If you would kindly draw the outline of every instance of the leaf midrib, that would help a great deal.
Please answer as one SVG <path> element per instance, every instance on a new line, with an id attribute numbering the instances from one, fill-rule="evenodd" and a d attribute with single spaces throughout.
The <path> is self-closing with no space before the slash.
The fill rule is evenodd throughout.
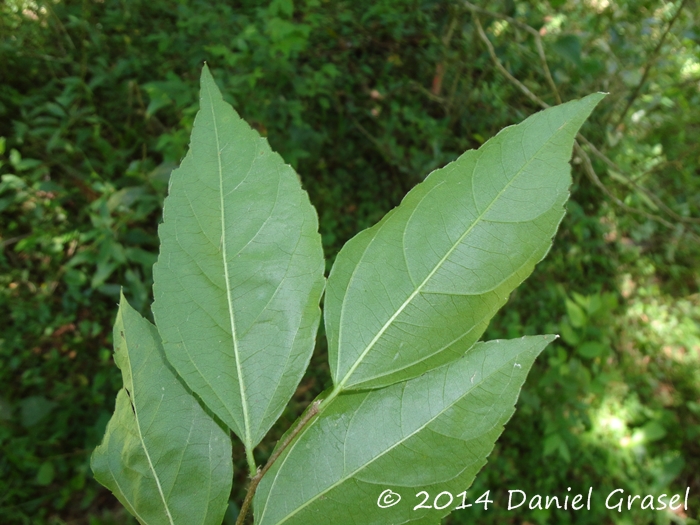
<path id="1" fill-rule="evenodd" d="M 250 426 L 247 400 L 245 394 L 245 388 L 238 345 L 230 283 L 229 271 L 228 267 L 224 201 L 223 180 L 223 169 L 221 157 L 221 151 L 217 120 L 211 90 L 207 82 L 203 84 L 206 86 L 208 96 L 216 144 L 219 181 L 219 190 L 221 217 L 222 253 L 226 291 L 232 341 L 242 407 L 244 422 L 244 443 L 247 450 L 251 448 Z"/>
<path id="2" fill-rule="evenodd" d="M 362 384 L 366 385 L 370 382 L 383 377 L 389 377 L 418 365 L 438 355 L 452 346 L 472 332 L 480 324 L 492 316 L 491 312 L 486 312 L 473 326 L 457 337 L 432 353 L 425 356 L 413 362 L 399 368 L 389 374 L 384 373 L 364 379 Z M 508 277 L 504 279 L 490 290 L 482 293 L 472 294 L 454 294 L 442 292 L 423 292 L 424 294 L 445 295 L 466 295 L 475 296 L 490 292 L 494 290 L 504 282 L 528 266 L 537 256 L 529 258 Z"/>
<path id="3" fill-rule="evenodd" d="M 397 310 L 384 324 L 353 364 L 334 390 L 339 393 L 373 347 L 403 311 L 421 291 L 427 283 L 472 230 L 481 222 L 483 218 L 502 195 L 519 176 L 551 139 L 562 128 L 560 127 L 544 141 L 540 147 L 524 164 L 492 200 L 489 204 L 474 220 L 471 226 L 465 231 L 440 260 L 422 282 L 409 296 Z M 480 155 L 474 159 L 471 176 L 472 186 L 471 185 L 472 197 L 476 207 L 476 200 L 474 194 L 473 176 L 478 162 L 482 155 Z M 415 206 L 406 222 L 406 226 L 422 201 L 436 188 L 441 184 L 437 184 L 426 193 Z M 362 258 L 379 234 L 379 229 L 365 249 Z M 339 327 L 338 343 L 339 341 L 338 356 L 340 356 L 340 342 L 342 338 L 342 323 Z M 350 283 L 354 277 L 354 272 L 346 289 L 350 289 Z M 340 315 L 345 307 L 345 299 Z M 406 269 L 410 278 L 410 269 Z M 362 257 L 356 267 L 360 265 Z"/>
<path id="4" fill-rule="evenodd" d="M 166 500 L 158 475 L 155 469 L 141 429 L 137 403 L 136 400 L 136 392 L 133 384 L 134 380 L 134 372 L 132 366 L 131 358 L 129 352 L 129 344 L 125 337 L 126 352 L 126 356 L 129 369 L 129 373 L 131 380 L 131 402 L 134 412 L 134 413 L 138 436 L 147 459 L 150 469 L 152 473 L 163 505 L 170 524 L 175 525 Z"/>
<path id="5" fill-rule="evenodd" d="M 111 464 L 107 459 L 106 463 L 107 467 L 112 478 L 123 498 L 126 503 L 124 504 L 131 513 L 141 522 L 146 523 L 145 519 L 143 519 L 136 509 L 136 505 L 132 502 L 127 494 L 127 491 L 122 487 L 116 474 L 112 468 Z M 133 390 L 133 384 L 132 387 Z"/>
<path id="6" fill-rule="evenodd" d="M 487 375 L 481 377 L 480 381 L 475 384 L 471 384 L 469 389 L 459 396 L 452 402 L 447 404 L 436 414 L 422 425 L 409 434 L 403 437 L 385 450 L 347 475 L 343 477 L 317 494 L 295 509 L 281 520 L 276 522 L 275 525 L 279 525 L 287 521 L 299 512 L 325 494 L 354 476 L 359 472 L 387 454 L 427 427 L 441 416 L 447 411 L 473 392 L 487 380 L 504 369 L 510 363 L 516 360 L 521 355 L 532 348 L 526 348 L 501 366 L 495 369 Z M 279 467 L 278 472 L 279 473 L 292 453 L 297 444 L 301 442 L 303 435 L 321 418 L 316 418 L 309 426 L 305 428 L 303 433 L 297 437 L 295 442 L 290 448 L 286 456 Z M 372 394 L 369 393 L 355 411 L 353 418 Z M 268 498 L 265 503 L 265 510 L 267 509 L 267 503 L 272 492 L 272 485 L 268 494 Z M 512 373 L 509 378 L 509 385 L 513 378 Z M 264 511 L 259 520 L 262 522 L 265 511 Z M 273 482 L 273 486 L 278 478 L 277 476 Z M 405 389 L 406 382 L 402 385 Z"/>

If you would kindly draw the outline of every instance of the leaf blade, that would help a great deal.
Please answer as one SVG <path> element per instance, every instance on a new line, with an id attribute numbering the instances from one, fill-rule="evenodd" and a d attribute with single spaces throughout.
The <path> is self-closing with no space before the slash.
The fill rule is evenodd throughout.
<path id="1" fill-rule="evenodd" d="M 324 286 L 323 257 L 316 214 L 294 171 L 223 100 L 206 66 L 202 73 L 201 107 L 193 129 L 190 149 L 180 168 L 172 174 L 170 191 L 164 207 L 164 221 L 159 228 L 162 249 L 154 269 L 154 315 L 169 360 L 187 383 L 218 416 L 242 439 L 248 450 L 257 445 L 284 408 L 308 365 L 320 317 L 319 300 Z"/>
<path id="2" fill-rule="evenodd" d="M 124 385 L 117 395 L 115 411 L 108 424 L 104 439 L 91 455 L 91 467 L 97 480 L 112 491 L 119 500 L 141 523 L 151 525 L 185 523 L 217 525 L 223 520 L 231 488 L 233 470 L 230 436 L 203 409 L 168 367 L 156 329 L 133 309 L 122 295 L 114 327 L 115 361 L 122 372 Z"/>
<path id="3" fill-rule="evenodd" d="M 446 489 L 454 494 L 467 489 L 486 460 L 505 424 L 512 415 L 520 389 L 535 358 L 554 336 L 534 336 L 514 340 L 479 343 L 464 357 L 417 378 L 381 389 L 345 393 L 333 399 L 286 450 L 263 479 L 256 493 L 255 508 L 257 525 L 338 524 L 373 524 L 421 522 L 437 522 L 450 511 L 413 511 L 415 490 L 426 490 L 434 496 Z M 394 507 L 379 509 L 376 500 L 385 489 L 391 489 L 403 495 L 402 501 Z M 295 485 L 297 479 L 305 479 L 308 486 L 302 489 Z"/>
<path id="4" fill-rule="evenodd" d="M 537 113 L 519 125 L 508 127 L 476 151 L 468 151 L 456 161 L 432 173 L 406 196 L 400 205 L 376 225 L 352 238 L 340 252 L 328 280 L 325 320 L 329 343 L 329 358 L 334 384 L 338 390 L 383 387 L 418 375 L 460 357 L 482 334 L 489 320 L 504 303 L 509 293 L 531 273 L 535 265 L 545 256 L 564 213 L 570 181 L 569 157 L 576 132 L 603 95 L 598 94 Z"/>

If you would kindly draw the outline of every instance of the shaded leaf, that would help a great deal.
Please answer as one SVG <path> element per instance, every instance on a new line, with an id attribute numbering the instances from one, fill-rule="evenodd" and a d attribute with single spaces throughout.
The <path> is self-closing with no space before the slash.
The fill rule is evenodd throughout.
<path id="1" fill-rule="evenodd" d="M 582 344 L 577 348 L 577 352 L 582 356 L 589 359 L 593 359 L 602 355 L 606 352 L 606 347 L 602 343 L 595 341 L 587 341 Z"/>
<path id="2" fill-rule="evenodd" d="M 533 336 L 515 340 L 478 343 L 462 358 L 417 378 L 381 389 L 341 394 L 321 407 L 321 413 L 304 429 L 263 478 L 255 497 L 256 524 L 318 525 L 436 523 L 458 505 L 458 501 L 444 510 L 412 509 L 419 502 L 414 495 L 423 489 L 434 497 L 445 489 L 455 496 L 469 487 L 511 415 L 521 387 L 535 358 L 554 336 Z M 389 508 L 379 508 L 377 502 L 381 493 L 389 488 L 402 496 L 398 504 Z"/>
<path id="3" fill-rule="evenodd" d="M 249 451 L 261 440 L 293 394 L 309 362 L 320 317 L 319 300 L 322 292 L 324 263 L 316 213 L 294 170 L 269 148 L 269 144 L 247 125 L 223 99 L 205 65 L 201 81 L 201 107 L 194 124 L 189 151 L 180 168 L 171 174 L 169 195 L 164 202 L 164 220 L 159 229 L 161 245 L 158 261 L 154 267 L 154 316 L 169 361 L 194 392 L 241 438 Z"/>
<path id="4" fill-rule="evenodd" d="M 11 403 L 4 397 L 0 397 L 0 421 L 9 421 L 12 419 L 13 411 L 13 407 Z"/>
<path id="5" fill-rule="evenodd" d="M 325 303 L 325 321 L 329 344 L 329 362 L 336 390 L 342 390 L 384 386 L 416 376 L 458 358 L 478 340 L 493 315 L 546 254 L 562 218 L 571 180 L 569 161 L 575 133 L 604 94 L 596 94 L 537 113 L 520 124 L 505 129 L 476 151 L 469 151 L 444 168 L 435 171 L 406 195 L 401 205 L 390 212 L 378 224 L 352 238 L 340 252 L 330 274 Z"/>
<path id="6" fill-rule="evenodd" d="M 57 403 L 48 399 L 43 396 L 30 396 L 19 401 L 21 424 L 26 428 L 36 425 L 52 412 L 57 405 Z"/>
<path id="7" fill-rule="evenodd" d="M 652 420 L 645 424 L 641 429 L 644 436 L 644 440 L 647 442 L 652 442 L 661 439 L 666 436 L 667 432 L 666 430 L 660 422 L 655 420 Z"/>
<path id="8" fill-rule="evenodd" d="M 114 328 L 115 362 L 122 372 L 124 387 L 118 392 L 114 414 L 109 422 L 102 444 L 97 447 L 91 458 L 91 466 L 97 480 L 112 491 L 124 506 L 143 524 L 219 525 L 222 521 L 230 493 L 233 473 L 230 435 L 205 412 L 196 399 L 180 382 L 167 364 L 155 327 L 137 313 L 122 296 Z"/>
<path id="9" fill-rule="evenodd" d="M 581 65 L 581 40 L 575 35 L 562 35 L 552 45 L 555 52 L 578 67 Z"/>
<path id="10" fill-rule="evenodd" d="M 54 479 L 55 473 L 53 464 L 49 461 L 46 461 L 41 464 L 37 472 L 36 481 L 37 485 L 45 486 L 50 485 Z"/>
<path id="11" fill-rule="evenodd" d="M 568 299 L 565 302 L 567 313 L 573 327 L 580 328 L 584 327 L 587 323 L 587 317 L 585 313 L 581 307 L 578 304 Z"/>

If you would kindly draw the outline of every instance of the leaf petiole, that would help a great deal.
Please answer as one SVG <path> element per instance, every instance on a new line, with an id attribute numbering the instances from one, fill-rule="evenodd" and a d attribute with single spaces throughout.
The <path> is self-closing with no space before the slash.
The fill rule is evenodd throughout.
<path id="1" fill-rule="evenodd" d="M 264 467 L 258 471 L 252 478 L 238 517 L 235 525 L 243 525 L 254 496 L 256 490 L 262 478 L 284 451 L 292 441 L 314 417 L 318 414 L 321 401 L 318 400 L 313 402 L 311 406 L 302 417 L 294 428 L 284 439 L 270 457 Z M 256 469 L 253 459 L 253 466 L 251 473 Z M 250 467 L 250 459 L 249 461 L 249 469 Z"/>

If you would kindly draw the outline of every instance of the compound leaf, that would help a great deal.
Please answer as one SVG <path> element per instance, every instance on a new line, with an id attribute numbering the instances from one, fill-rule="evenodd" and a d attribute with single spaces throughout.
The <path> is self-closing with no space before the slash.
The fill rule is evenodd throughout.
<path id="1" fill-rule="evenodd" d="M 306 426 L 262 479 L 257 491 L 254 504 L 257 525 L 357 525 L 376 525 L 412 523 L 436 523 L 462 502 L 456 496 L 470 486 L 512 414 L 521 387 L 534 360 L 554 336 L 533 336 L 509 341 L 497 340 L 477 344 L 463 357 L 417 378 L 380 389 L 344 393 L 321 405 L 321 413 Z M 449 491 L 455 498 L 454 504 L 443 509 L 413 509 L 421 500 L 414 496 L 422 489 L 432 495 L 430 502 L 442 491 Z M 402 500 L 390 508 L 379 508 L 379 496 L 388 489 L 400 495 Z"/>
<path id="2" fill-rule="evenodd" d="M 223 99 L 205 65 L 201 80 L 201 105 L 192 132 L 190 148 L 180 168 L 173 172 L 164 208 L 164 221 L 159 228 L 161 246 L 158 261 L 154 267 L 154 316 L 169 361 L 192 390 L 242 439 L 249 453 L 276 420 L 296 388 L 309 362 L 320 317 L 319 301 L 324 285 L 324 263 L 316 213 L 294 170 L 269 148 L 269 144 L 247 125 Z"/>
<path id="3" fill-rule="evenodd" d="M 91 466 L 97 480 L 112 491 L 124 506 L 144 525 L 168 525 L 183 524 L 219 525 L 223 518 L 230 494 L 233 474 L 232 445 L 229 433 L 210 417 L 167 365 L 157 330 L 131 307 L 122 295 L 114 328 L 115 362 L 122 372 L 123 388 L 118 392 L 114 414 L 108 424 L 104 438 L 91 457 Z"/>
<path id="4" fill-rule="evenodd" d="M 469 151 L 447 166 L 434 172 L 407 194 L 402 203 L 376 225 L 353 238 L 341 250 L 329 276 L 325 302 L 325 322 L 329 345 L 329 362 L 336 391 L 380 387 L 408 379 L 461 357 L 478 339 L 494 314 L 548 251 L 563 215 L 571 181 L 569 161 L 575 134 L 604 94 L 592 94 L 582 99 L 545 110 L 503 130 L 476 151 Z"/>

